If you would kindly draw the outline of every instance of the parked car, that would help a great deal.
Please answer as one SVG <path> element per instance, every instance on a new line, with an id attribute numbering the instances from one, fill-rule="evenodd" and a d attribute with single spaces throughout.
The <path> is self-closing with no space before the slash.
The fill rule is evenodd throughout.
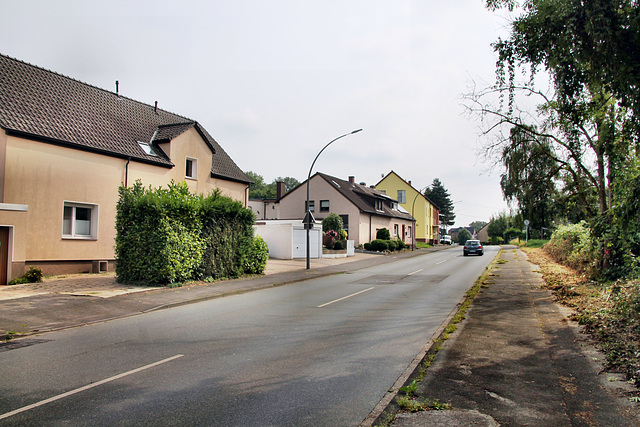
<path id="1" fill-rule="evenodd" d="M 445 244 L 450 245 L 452 244 L 452 240 L 450 235 L 443 235 L 440 240 L 440 244 Z"/>
<path id="2" fill-rule="evenodd" d="M 467 256 L 471 254 L 476 254 L 482 256 L 484 252 L 483 247 L 480 241 L 478 240 L 467 240 L 464 245 L 463 252 L 463 256 Z"/>

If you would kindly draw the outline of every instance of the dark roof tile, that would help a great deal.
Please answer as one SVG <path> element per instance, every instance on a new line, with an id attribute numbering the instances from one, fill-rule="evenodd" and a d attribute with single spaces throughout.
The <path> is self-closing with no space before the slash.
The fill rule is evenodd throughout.
<path id="1" fill-rule="evenodd" d="M 0 126 L 7 131 L 72 147 L 169 167 L 174 166 L 167 157 L 146 154 L 137 141 L 149 143 L 169 140 L 195 126 L 213 152 L 211 175 L 246 183 L 252 182 L 239 168 L 204 128 L 195 121 L 78 81 L 62 75 L 0 54 Z"/>

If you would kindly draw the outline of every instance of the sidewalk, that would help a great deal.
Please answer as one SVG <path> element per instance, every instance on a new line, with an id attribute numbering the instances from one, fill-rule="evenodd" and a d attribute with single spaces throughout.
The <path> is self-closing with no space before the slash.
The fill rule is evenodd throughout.
<path id="1" fill-rule="evenodd" d="M 420 385 L 419 397 L 451 404 L 454 410 L 432 411 L 398 415 L 394 423 L 395 427 L 441 426 L 495 426 L 500 425 L 523 426 L 639 426 L 638 403 L 632 403 L 630 397 L 637 396 L 637 391 L 624 381 L 622 376 L 602 372 L 603 356 L 594 350 L 574 322 L 568 320 L 568 310 L 554 303 L 551 293 L 541 288 L 542 278 L 528 261 L 525 252 L 513 247 L 505 247 L 501 257 L 506 263 L 498 265 L 491 278 L 492 283 L 477 296 L 467 314 L 467 318 L 444 344 Z"/>
<path id="2" fill-rule="evenodd" d="M 265 275 L 246 279 L 229 280 L 211 283 L 192 283 L 179 288 L 126 286 L 116 282 L 114 273 L 94 274 L 80 274 L 47 278 L 42 282 L 38 283 L 0 287 L 0 340 L 5 339 L 8 333 L 12 335 L 40 333 L 125 317 L 172 306 L 256 290 L 363 268 L 404 258 L 421 255 L 442 248 L 431 248 L 386 255 L 356 253 L 355 257 L 310 260 L 310 269 L 306 270 L 306 259 L 284 260 L 269 259 Z"/>

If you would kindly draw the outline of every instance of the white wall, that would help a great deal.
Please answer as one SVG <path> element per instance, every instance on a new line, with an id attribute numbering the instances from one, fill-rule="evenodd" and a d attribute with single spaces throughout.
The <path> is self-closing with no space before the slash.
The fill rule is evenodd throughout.
<path id="1" fill-rule="evenodd" d="M 282 259 L 306 258 L 306 233 L 300 220 L 295 221 L 258 221 L 254 228 L 255 234 L 261 236 L 266 242 L 269 247 L 269 258 Z M 310 258 L 317 258 L 321 257 L 322 251 L 322 233 L 320 224 L 316 224 L 316 228 L 310 231 Z"/>

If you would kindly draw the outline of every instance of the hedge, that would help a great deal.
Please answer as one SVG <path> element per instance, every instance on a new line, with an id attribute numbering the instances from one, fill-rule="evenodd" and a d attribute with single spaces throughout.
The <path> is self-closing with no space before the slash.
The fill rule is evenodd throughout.
<path id="1" fill-rule="evenodd" d="M 120 187 L 116 219 L 116 272 L 118 281 L 124 283 L 166 284 L 206 278 L 234 278 L 244 274 L 249 265 L 250 255 L 255 251 L 252 225 L 254 221 L 253 213 L 238 202 L 223 196 L 217 190 L 208 196 L 191 194 L 186 183 L 171 183 L 167 188 L 147 189 L 138 181 L 131 187 Z M 265 265 L 250 267 L 251 271 L 258 271 L 266 266 L 265 249 L 268 257 L 268 248 L 258 248 L 260 253 L 257 259 Z"/>

